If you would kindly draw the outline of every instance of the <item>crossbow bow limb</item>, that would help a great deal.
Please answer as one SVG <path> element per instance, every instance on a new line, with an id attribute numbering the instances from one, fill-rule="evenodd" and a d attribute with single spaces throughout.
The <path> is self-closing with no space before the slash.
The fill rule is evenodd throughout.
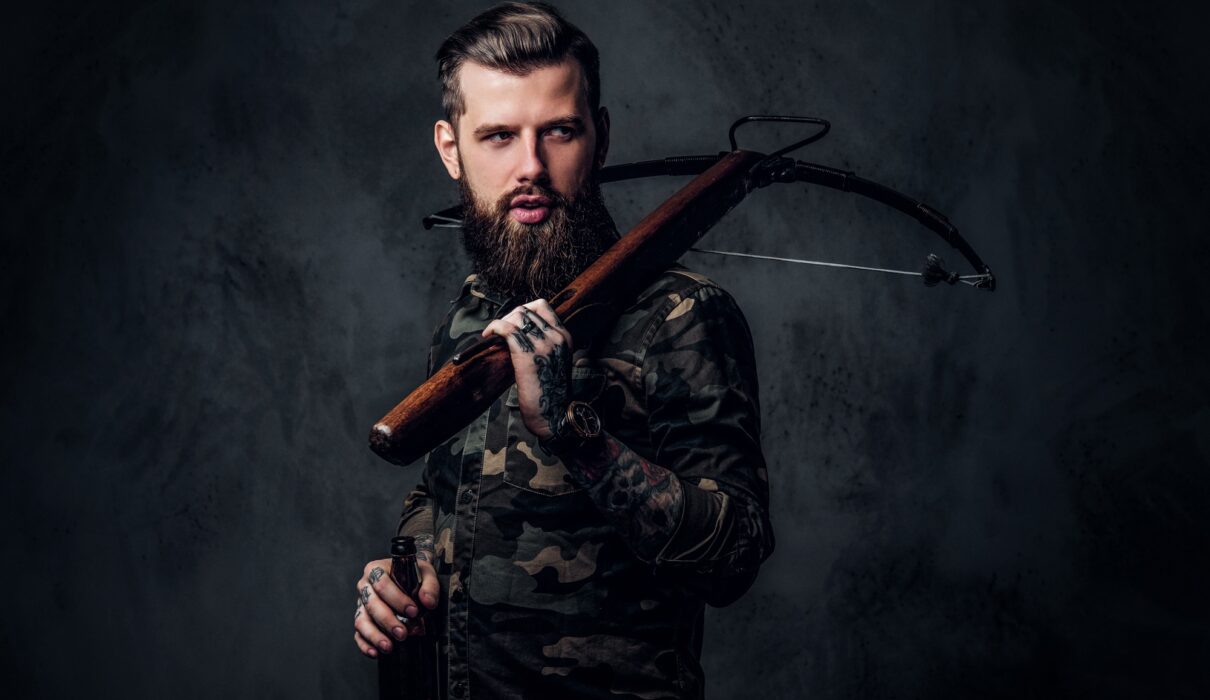
<path id="1" fill-rule="evenodd" d="M 663 175 L 696 177 L 638 223 L 549 302 L 579 347 L 585 347 L 653 280 L 688 250 L 920 276 L 927 286 L 960 283 L 992 292 L 996 277 L 944 215 L 929 206 L 885 186 L 838 169 L 788 158 L 786 154 L 826 136 L 831 126 L 825 120 L 808 117 L 750 115 L 734 122 L 728 134 L 732 151 L 715 155 L 673 157 L 601 168 L 599 176 L 601 183 Z M 969 262 L 975 273 L 968 275 L 947 271 L 940 257 L 930 253 L 921 272 L 693 249 L 693 244 L 752 191 L 772 184 L 795 182 L 816 184 L 869 197 L 909 215 L 939 235 Z M 513 381 L 510 356 L 506 344 L 494 335 L 463 348 L 371 428 L 370 447 L 384 459 L 399 464 L 411 463 L 439 445 L 480 415 Z M 811 123 L 821 127 L 808 137 L 768 154 L 739 149 L 734 135 L 742 124 L 759 121 Z M 424 218 L 424 227 L 461 227 L 461 208 L 455 206 Z"/>

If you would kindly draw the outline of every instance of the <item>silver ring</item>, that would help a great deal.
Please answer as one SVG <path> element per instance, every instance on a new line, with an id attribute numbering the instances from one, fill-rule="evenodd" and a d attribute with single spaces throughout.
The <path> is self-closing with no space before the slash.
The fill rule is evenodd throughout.
<path id="1" fill-rule="evenodd" d="M 531 335 L 536 335 L 537 326 L 527 314 L 525 317 L 525 321 L 520 328 L 521 332 Z"/>

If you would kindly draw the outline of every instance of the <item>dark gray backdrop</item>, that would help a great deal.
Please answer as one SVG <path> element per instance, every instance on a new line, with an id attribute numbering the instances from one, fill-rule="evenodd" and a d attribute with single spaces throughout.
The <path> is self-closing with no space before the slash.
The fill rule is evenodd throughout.
<path id="1" fill-rule="evenodd" d="M 758 351 L 778 546 L 753 590 L 734 607 L 709 611 L 705 661 L 712 698 L 1118 696 L 1193 697 L 1207 692 L 1208 431 L 1205 182 L 1208 54 L 1202 17 L 1170 3 L 564 2 L 602 49 L 605 100 L 614 119 L 612 162 L 724 149 L 726 124 L 746 112 L 806 113 L 832 119 L 835 132 L 803 157 L 848 168 L 923 198 L 948 214 L 1001 276 L 997 293 L 925 288 L 910 279 L 694 257 L 685 260 L 731 289 L 749 316 Z M 4 32 L 2 313 L 4 628 L 5 685 L 36 697 L 67 697 L 82 687 L 113 697 L 348 697 L 370 693 L 374 672 L 350 641 L 355 582 L 363 561 L 383 554 L 403 494 L 418 474 L 377 460 L 365 446 L 369 425 L 422 378 L 427 337 L 466 270 L 454 234 L 422 231 L 418 219 L 456 197 L 430 143 L 439 97 L 431 56 L 444 35 L 485 5 L 478 2 L 251 3 L 65 3 L 9 15 Z M 942 244 L 908 219 L 838 192 L 783 188 L 757 193 L 707 238 L 711 247 L 911 267 Z M 671 180 L 608 186 L 607 197 L 624 227 L 678 186 Z M 750 142 L 765 148 L 791 136 L 777 130 Z"/>

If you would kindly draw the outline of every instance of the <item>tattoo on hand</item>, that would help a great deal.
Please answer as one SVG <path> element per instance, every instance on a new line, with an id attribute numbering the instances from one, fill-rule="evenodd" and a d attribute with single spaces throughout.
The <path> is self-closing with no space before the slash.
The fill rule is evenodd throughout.
<path id="1" fill-rule="evenodd" d="M 372 584 L 375 584 L 384 576 L 385 572 L 383 568 L 379 567 L 375 567 L 370 573 L 368 581 Z"/>
<path id="2" fill-rule="evenodd" d="M 527 323 L 522 328 L 526 333 L 536 338 L 542 339 L 545 338 L 544 329 L 549 328 L 545 321 L 531 312 L 525 310 L 524 314 L 527 319 Z M 537 322 L 533 321 L 536 317 Z"/>
<path id="3" fill-rule="evenodd" d="M 520 331 L 516 331 L 512 335 L 520 347 L 523 352 L 531 353 L 535 352 L 535 347 L 529 339 L 526 334 Z"/>
<path id="4" fill-rule="evenodd" d="M 370 597 L 370 586 L 367 585 L 362 587 L 360 591 L 360 603 L 363 605 L 367 604 Z"/>
<path id="5" fill-rule="evenodd" d="M 539 408 L 542 416 L 547 420 L 549 427 L 553 430 L 562 414 L 566 409 L 569 398 L 570 370 L 570 360 L 567 345 L 556 345 L 548 356 L 538 356 L 534 357 L 540 389 Z"/>

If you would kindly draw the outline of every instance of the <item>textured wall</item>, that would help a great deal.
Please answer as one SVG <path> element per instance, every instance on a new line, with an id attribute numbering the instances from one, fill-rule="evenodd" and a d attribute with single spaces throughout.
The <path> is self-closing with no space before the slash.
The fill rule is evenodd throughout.
<path id="1" fill-rule="evenodd" d="M 1208 691 L 1210 416 L 1208 401 L 1205 187 L 1208 52 L 1199 15 L 1168 3 L 824 2 L 563 3 L 600 46 L 615 162 L 724 148 L 726 124 L 746 112 L 811 113 L 832 119 L 834 134 L 803 157 L 848 168 L 924 198 L 949 215 L 1001 276 L 997 293 L 924 288 L 912 280 L 696 256 L 686 261 L 732 289 L 749 316 L 759 355 L 778 547 L 749 596 L 726 610 L 710 610 L 705 664 L 713 698 L 883 697 L 1202 696 Z M 430 145 L 439 100 L 431 54 L 445 34 L 485 5 L 475 2 L 255 3 L 99 3 L 45 7 L 5 21 L 0 275 L 3 508 L 6 685 L 40 697 L 66 697 L 82 685 L 125 697 L 349 697 L 372 689 L 373 667 L 352 646 L 353 584 L 364 560 L 383 554 L 403 493 L 417 474 L 377 460 L 366 448 L 367 427 L 422 377 L 427 336 L 465 271 L 455 236 L 420 229 L 418 219 L 456 197 Z M 708 237 L 714 247 L 910 267 L 943 245 L 908 219 L 838 192 L 783 188 L 758 192 Z M 609 185 L 607 196 L 621 224 L 630 224 L 677 186 L 677 181 Z M 772 130 L 755 148 L 784 141 L 791 132 Z"/>

